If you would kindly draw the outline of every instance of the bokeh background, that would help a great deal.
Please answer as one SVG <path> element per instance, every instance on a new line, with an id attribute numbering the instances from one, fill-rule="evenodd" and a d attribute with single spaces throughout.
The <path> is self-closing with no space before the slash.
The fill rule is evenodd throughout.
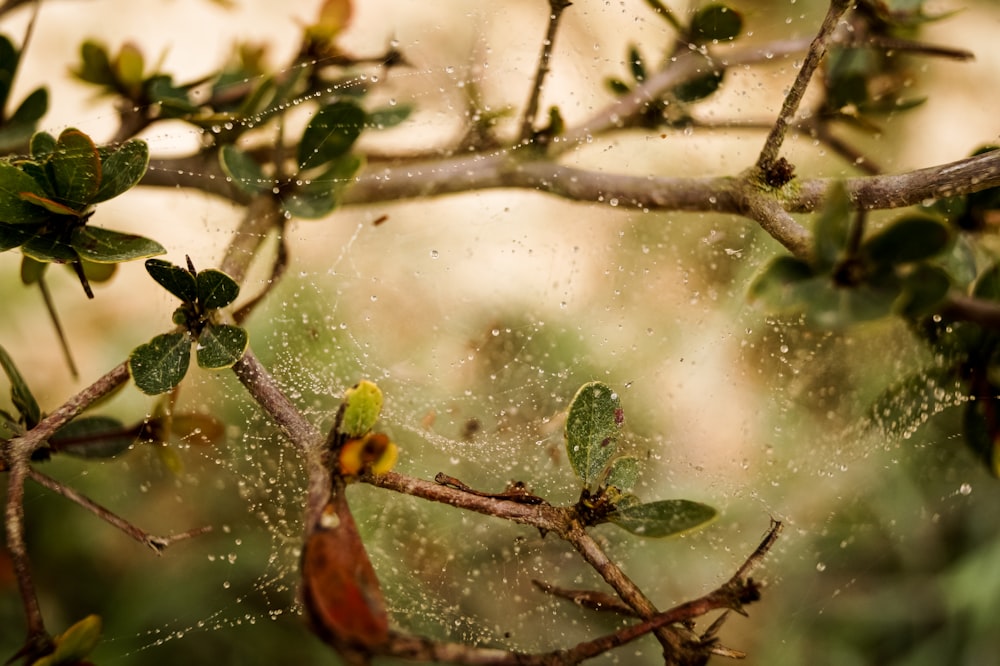
<path id="1" fill-rule="evenodd" d="M 364 376 L 377 380 L 388 397 L 383 426 L 402 446 L 399 471 L 427 478 L 442 470 L 480 488 L 497 490 L 517 478 L 554 502 L 573 502 L 579 489 L 563 453 L 560 414 L 580 383 L 599 378 L 620 389 L 627 417 L 626 449 L 647 461 L 639 493 L 645 499 L 684 497 L 718 506 L 721 518 L 703 531 L 671 540 L 639 540 L 609 526 L 596 531 L 616 561 L 664 608 L 707 592 L 730 576 L 777 517 L 787 526 L 760 575 L 767 585 L 763 601 L 722 630 L 722 643 L 749 652 L 748 664 L 986 664 L 1000 651 L 993 625 L 1000 601 L 996 512 L 1000 486 L 963 446 L 952 409 L 922 423 L 935 406 L 915 406 L 911 428 L 888 434 L 867 427 L 863 414 L 886 386 L 931 361 L 902 325 L 887 320 L 832 334 L 770 317 L 747 304 L 746 286 L 780 247 L 748 221 L 724 216 L 626 211 L 523 191 L 488 191 L 437 199 L 344 208 L 325 220 L 290 224 L 290 272 L 248 322 L 255 351 L 320 427 L 330 427 L 342 390 Z M 228 425 L 224 444 L 173 443 L 169 455 L 144 445 L 106 463 L 54 460 L 43 469 L 156 534 L 208 525 L 214 532 L 156 555 L 61 498 L 32 485 L 25 506 L 34 571 L 47 622 L 56 631 L 90 612 L 104 617 L 106 637 L 94 658 L 98 664 L 335 664 L 338 659 L 305 629 L 296 602 L 302 467 L 231 376 L 195 371 L 186 382 L 179 409 L 215 415 Z M 438 637 L 531 650 L 550 649 L 611 631 L 619 622 L 540 595 L 530 580 L 601 590 L 601 582 L 560 542 L 523 528 L 359 486 L 350 495 L 398 626 Z M 412 66 L 392 71 L 372 100 L 414 105 L 415 113 L 402 127 L 362 139 L 364 147 L 384 153 L 446 149 L 467 131 L 470 103 L 499 118 L 500 131 L 512 131 L 529 88 L 548 10 L 545 1 L 360 1 L 343 44 L 360 54 L 379 53 L 394 39 Z M 205 0 L 66 0 L 44 2 L 15 98 L 45 81 L 54 102 L 42 125 L 52 133 L 73 125 L 101 140 L 115 132 L 115 110 L 68 75 L 84 37 L 103 39 L 113 50 L 129 39 L 180 81 L 200 77 L 226 60 L 236 41 L 267 42 L 273 66 L 288 62 L 319 3 L 236 0 L 228 7 Z M 172 302 L 134 263 L 87 302 L 70 272 L 51 271 L 51 284 L 82 378 L 70 378 L 38 293 L 18 283 L 18 253 L 0 254 L 0 339 L 48 411 L 124 359 L 130 349 L 168 328 Z M 1000 12 L 995 3 L 948 1 L 930 7 L 951 17 L 925 26 L 922 38 L 974 50 L 974 62 L 912 61 L 912 92 L 929 100 L 911 112 L 886 118 L 877 134 L 843 133 L 890 172 L 954 161 L 999 138 Z M 568 124 L 581 122 L 611 100 L 603 81 L 626 75 L 629 43 L 655 61 L 671 43 L 670 29 L 640 1 L 579 0 L 567 11 L 542 105 L 558 104 Z M 207 268 L 218 262 L 243 210 L 193 190 L 139 191 L 101 206 L 93 223 L 153 236 L 169 249 L 168 259 Z M 675 132 L 601 136 L 565 160 L 608 173 L 734 175 L 755 161 L 763 132 Z M 731 72 L 721 92 L 697 107 L 698 116 L 715 120 L 772 118 L 796 70 L 793 58 Z M 734 1 L 755 41 L 809 36 L 822 19 L 824 2 Z M 854 175 L 854 169 L 809 139 L 791 138 L 786 153 L 801 175 Z M 16 586 L 6 566 L 0 569 L 0 656 L 14 653 L 24 633 Z M 203 140 L 190 126 L 162 124 L 144 134 L 156 155 L 184 154 Z M 99 409 L 133 423 L 152 411 L 153 401 L 129 386 Z M 647 638 L 596 661 L 657 664 L 657 643 Z M 28 18 L 24 11 L 6 18 L 0 29 L 19 42 Z M 264 288 L 266 255 L 244 288 L 248 294 Z"/>

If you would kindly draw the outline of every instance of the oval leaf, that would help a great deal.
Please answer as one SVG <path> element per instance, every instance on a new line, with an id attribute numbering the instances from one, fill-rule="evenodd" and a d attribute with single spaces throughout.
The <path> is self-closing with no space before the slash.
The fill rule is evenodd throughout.
<path id="1" fill-rule="evenodd" d="M 931 258 L 945 250 L 951 241 L 951 234 L 946 226 L 932 217 L 920 215 L 910 215 L 900 219 L 867 240 L 863 246 L 863 251 L 876 264 L 897 264 L 915 262 Z"/>
<path id="2" fill-rule="evenodd" d="M 1000 263 L 995 263 L 986 269 L 976 280 L 973 290 L 973 296 L 987 300 L 1000 301 Z"/>
<path id="3" fill-rule="evenodd" d="M 91 138 L 79 130 L 71 128 L 62 132 L 57 141 L 56 147 L 49 160 L 54 188 L 62 203 L 77 211 L 82 211 L 87 208 L 98 191 L 102 176 L 101 164 L 98 151 Z"/>
<path id="4" fill-rule="evenodd" d="M 220 165 L 225 173 L 240 190 L 250 194 L 256 194 L 273 187 L 272 181 L 267 179 L 259 164 L 249 155 L 230 144 L 226 144 L 220 149 L 219 154 Z"/>
<path id="5" fill-rule="evenodd" d="M 587 487 L 598 481 L 617 448 L 617 438 L 622 421 L 622 411 L 619 398 L 610 387 L 600 382 L 590 382 L 580 388 L 570 406 L 565 428 L 568 456 L 574 470 Z"/>
<path id="6" fill-rule="evenodd" d="M 198 338 L 197 349 L 197 361 L 199 366 L 206 369 L 220 369 L 232 367 L 243 355 L 248 345 L 248 335 L 245 329 L 235 326 L 210 324 L 204 328 Z"/>
<path id="7" fill-rule="evenodd" d="M 41 225 L 12 225 L 0 224 L 0 252 L 19 247 L 35 236 L 41 227 Z"/>
<path id="8" fill-rule="evenodd" d="M 71 245 L 83 259 L 96 263 L 118 263 L 163 254 L 167 251 L 157 242 L 141 236 L 87 226 L 74 230 L 71 239 Z"/>
<path id="9" fill-rule="evenodd" d="M 204 309 L 217 309 L 230 304 L 236 299 L 239 293 L 239 285 L 229 276 L 220 270 L 208 269 L 197 273 L 196 277 L 197 299 Z"/>
<path id="10" fill-rule="evenodd" d="M 78 261 L 79 256 L 70 244 L 63 239 L 63 234 L 59 231 L 47 233 L 41 233 L 34 236 L 21 246 L 21 252 L 35 260 L 48 263 L 68 263 Z"/>
<path id="11" fill-rule="evenodd" d="M 41 412 L 37 402 L 17 368 L 12 359 L 7 353 L 4 348 L 0 346 L 0 364 L 11 383 L 11 395 L 14 406 L 22 416 L 25 424 L 29 429 L 34 427 L 39 421 L 41 417 Z"/>
<path id="12" fill-rule="evenodd" d="M 637 458 L 630 456 L 623 456 L 612 461 L 608 468 L 608 472 L 603 485 L 613 487 L 624 493 L 630 492 L 635 486 L 638 480 L 641 469 L 641 462 Z"/>
<path id="13" fill-rule="evenodd" d="M 96 615 L 89 615 L 73 625 L 61 634 L 54 638 L 55 650 L 45 657 L 54 666 L 62 664 L 75 664 L 83 662 L 95 648 L 100 640 L 102 628 L 102 622 L 100 617 Z"/>
<path id="14" fill-rule="evenodd" d="M 351 101 L 339 101 L 320 109 L 307 126 L 298 147 L 298 161 L 300 170 L 307 170 L 329 162 L 347 153 L 364 128 L 367 117 L 363 109 Z"/>
<path id="15" fill-rule="evenodd" d="M 10 225 L 40 223 L 46 221 L 50 216 L 49 212 L 25 199 L 24 194 L 29 194 L 39 197 L 46 197 L 43 188 L 35 179 L 17 167 L 6 162 L 0 161 L 0 222 Z"/>
<path id="16" fill-rule="evenodd" d="M 344 400 L 338 413 L 337 424 L 338 432 L 350 438 L 359 438 L 371 431 L 380 415 L 383 403 L 383 394 L 377 385 L 367 380 L 363 380 L 345 391 Z"/>
<path id="17" fill-rule="evenodd" d="M 121 422 L 114 418 L 103 416 L 77 417 L 58 430 L 49 441 L 54 450 L 85 458 L 111 458 L 128 450 L 136 440 L 136 432 L 134 428 L 125 428 Z"/>
<path id="18" fill-rule="evenodd" d="M 690 30 L 692 41 L 699 43 L 718 41 L 732 41 L 742 33 L 743 20 L 740 13 L 727 6 L 720 4 L 713 4 L 701 8 L 692 19 Z"/>
<path id="19" fill-rule="evenodd" d="M 148 259 L 145 263 L 145 268 L 152 278 L 172 294 L 181 300 L 193 304 L 197 299 L 197 289 L 195 276 L 187 270 L 164 260 L 156 259 Z"/>
<path id="20" fill-rule="evenodd" d="M 130 372 L 138 388 L 147 395 L 157 395 L 171 390 L 180 383 L 187 371 L 190 361 L 191 340 L 185 332 L 158 335 L 148 343 L 137 347 L 130 356 L 128 363 Z"/>
<path id="21" fill-rule="evenodd" d="M 818 268 L 822 271 L 830 270 L 840 259 L 846 247 L 849 233 L 851 203 L 846 187 L 842 181 L 838 181 L 833 184 L 828 192 L 815 227 L 815 256 Z"/>
<path id="22" fill-rule="evenodd" d="M 658 538 L 676 535 L 702 527 L 716 518 L 717 514 L 714 508 L 700 503 L 687 500 L 662 500 L 649 503 L 631 505 L 618 508 L 608 519 L 616 525 L 636 535 L 654 538 Z"/>
<path id="23" fill-rule="evenodd" d="M 149 164 L 149 152 L 148 145 L 142 140 L 133 139 L 126 142 L 112 152 L 102 154 L 102 178 L 99 189 L 91 200 L 93 204 L 114 198 L 135 186 L 145 174 Z"/>

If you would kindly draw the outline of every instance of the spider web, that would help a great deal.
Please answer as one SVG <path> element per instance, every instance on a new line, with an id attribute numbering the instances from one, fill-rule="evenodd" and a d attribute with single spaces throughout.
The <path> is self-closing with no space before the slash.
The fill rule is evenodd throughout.
<path id="1" fill-rule="evenodd" d="M 599 378 L 620 390 L 627 417 L 626 451 L 647 461 L 638 493 L 644 499 L 689 498 L 719 507 L 722 518 L 704 531 L 669 541 L 637 540 L 609 527 L 596 530 L 612 556 L 662 609 L 698 595 L 725 580 L 753 549 L 773 515 L 789 527 L 767 563 L 765 601 L 722 631 L 723 643 L 750 651 L 750 664 L 794 660 L 829 645 L 824 633 L 874 589 L 882 602 L 901 598 L 903 583 L 882 578 L 889 552 L 918 569 L 928 563 L 910 551 L 934 547 L 943 532 L 975 522 L 997 493 L 965 453 L 953 427 L 924 424 L 959 401 L 948 386 L 886 431 L 863 420 L 866 407 L 891 381 L 932 363 L 897 324 L 876 324 L 850 334 L 814 332 L 793 320 L 774 320 L 747 305 L 746 284 L 779 248 L 752 224 L 727 217 L 612 210 L 614 206 L 573 204 L 540 194 L 502 190 L 339 210 L 323 221 L 292 221 L 286 230 L 291 268 L 247 322 L 252 347 L 295 403 L 322 429 L 330 428 L 342 391 L 363 377 L 377 381 L 387 397 L 381 426 L 401 445 L 400 471 L 427 479 L 442 471 L 486 491 L 518 479 L 554 503 L 575 502 L 579 489 L 563 453 L 562 414 L 579 384 Z M 191 370 L 178 409 L 210 413 L 228 423 L 226 444 L 209 448 L 193 441 L 174 444 L 183 469 L 172 472 L 154 450 L 141 449 L 104 464 L 55 461 L 51 472 L 155 533 L 212 524 L 213 534 L 176 545 L 156 560 L 88 517 L 59 536 L 82 551 L 38 571 L 54 590 L 91 575 L 107 601 L 101 663 L 269 663 L 326 659 L 330 652 L 304 630 L 297 595 L 304 469 L 231 375 Z M 561 543 L 526 529 L 364 487 L 351 487 L 349 496 L 387 597 L 394 624 L 412 632 L 471 643 L 544 651 L 606 633 L 622 623 L 541 595 L 532 578 L 565 587 L 603 589 L 603 583 Z M 470 109 L 497 115 L 500 131 L 514 131 L 544 29 L 545 3 L 513 2 L 470 9 L 467 2 L 406 2 L 361 4 L 346 45 L 366 54 L 394 39 L 413 66 L 391 71 L 372 101 L 416 106 L 404 126 L 362 139 L 370 149 L 397 153 L 456 143 L 468 128 Z M 125 12 L 112 27 L 98 23 L 110 4 L 45 5 L 37 39 L 42 43 L 77 42 L 81 24 L 116 45 L 124 34 L 140 36 L 148 57 L 166 47 L 165 70 L 198 75 L 222 59 L 236 36 L 273 40 L 279 52 L 296 43 L 298 28 L 275 3 L 243 2 L 233 11 L 177 0 L 155 4 L 157 13 L 218 12 L 217 20 L 181 20 L 176 29 L 142 30 L 148 15 Z M 599 90 L 604 76 L 625 76 L 627 43 L 637 43 L 653 59 L 672 33 L 640 3 L 580 1 L 567 12 L 541 108 L 557 103 L 570 126 L 592 114 L 611 98 Z M 85 304 L 69 278 L 56 287 L 61 314 L 73 327 L 83 378 L 99 376 L 131 348 L 168 327 L 171 302 L 134 265 Z M 176 263 L 188 254 L 199 269 L 216 265 L 243 211 L 192 191 L 138 192 L 101 206 L 94 223 L 156 237 Z M 745 133 L 694 136 L 679 131 L 664 135 L 626 134 L 592 144 L 567 159 L 595 170 L 659 175 L 735 173 L 754 160 L 763 137 Z M 701 108 L 708 118 L 773 113 L 796 64 L 787 60 L 758 71 L 735 71 L 720 95 Z M 792 2 L 772 17 L 773 3 L 740 3 L 756 36 L 809 35 L 823 10 L 818 3 Z M 48 325 L 25 293 L 10 301 L 34 316 L 5 325 L 32 377 L 66 376 L 58 355 L 29 342 Z M 115 115 L 101 110 L 82 118 L 72 101 L 45 118 L 49 132 L 74 125 L 98 137 L 113 130 Z M 154 155 L 183 154 L 203 141 L 191 128 L 166 127 L 145 137 Z M 789 140 L 798 168 L 850 173 L 808 140 Z M 659 647 L 647 638 L 601 659 L 626 663 L 658 663 Z M 94 586 L 62 599 L 55 627 L 93 610 Z M 28 499 L 29 521 L 62 515 L 79 515 L 39 490 Z M 130 419 L 151 409 L 150 401 L 129 388 L 108 407 Z M 266 287 L 270 239 L 244 287 L 245 298 Z M 39 399 L 50 406 L 79 387 L 67 380 L 48 383 Z M 874 145 L 881 150 L 914 130 L 900 121 Z M 16 260 L 3 256 L 5 285 L 16 279 Z M 914 159 L 902 148 L 885 166 Z M 59 549 L 39 536 L 34 550 Z"/>

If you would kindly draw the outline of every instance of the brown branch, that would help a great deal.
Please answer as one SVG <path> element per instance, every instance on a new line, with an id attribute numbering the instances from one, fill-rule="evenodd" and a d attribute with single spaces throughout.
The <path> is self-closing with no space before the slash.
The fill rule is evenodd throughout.
<path id="1" fill-rule="evenodd" d="M 755 165 L 760 172 L 767 172 L 776 161 L 788 127 L 792 122 L 810 80 L 826 52 L 828 44 L 840 19 L 852 4 L 851 0 L 831 0 L 829 9 L 822 23 L 819 31 L 812 43 L 793 84 L 785 98 L 778 116 Z"/>
<path id="2" fill-rule="evenodd" d="M 44 623 L 30 568 L 30 563 L 24 533 L 24 483 L 29 471 L 28 457 L 11 458 L 8 474 L 5 519 L 6 547 L 11 556 L 12 563 L 26 617 L 27 629 L 27 638 L 22 652 L 31 653 L 47 646 L 49 639 Z"/>
<path id="3" fill-rule="evenodd" d="M 138 542 L 151 548 L 157 555 L 161 554 L 162 550 L 174 543 L 201 535 L 212 531 L 211 525 L 186 531 L 182 533 L 164 537 L 150 534 L 79 492 L 34 469 L 29 469 L 28 477 L 40 485 L 59 494 L 92 513 L 102 520 L 117 528 Z"/>
<path id="4" fill-rule="evenodd" d="M 534 123 L 545 78 L 549 71 L 549 64 L 559 24 L 564 10 L 572 4 L 567 0 L 548 0 L 550 12 L 546 35 L 542 43 L 542 48 L 530 94 L 522 118 L 520 128 L 519 143 L 526 144 L 530 142 L 534 133 Z"/>

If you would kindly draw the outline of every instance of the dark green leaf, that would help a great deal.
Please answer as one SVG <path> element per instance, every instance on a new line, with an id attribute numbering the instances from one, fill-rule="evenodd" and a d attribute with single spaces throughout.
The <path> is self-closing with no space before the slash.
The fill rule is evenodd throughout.
<path id="1" fill-rule="evenodd" d="M 994 476 L 1000 477 L 1000 427 L 997 422 L 997 414 L 1000 414 L 1000 401 L 995 398 L 985 398 L 969 401 L 964 409 L 963 427 L 966 444 L 980 459 Z M 992 394 L 996 395 L 999 389 L 995 388 Z"/>
<path id="2" fill-rule="evenodd" d="M 58 430 L 49 441 L 54 450 L 85 458 L 112 458 L 129 449 L 136 440 L 136 428 L 127 428 L 117 419 L 104 416 L 85 416 L 74 419 Z"/>
<path id="3" fill-rule="evenodd" d="M 99 189 L 90 201 L 94 203 L 98 203 L 114 198 L 135 186 L 141 179 L 148 169 L 149 155 L 148 145 L 142 140 L 133 139 L 125 142 L 112 152 L 102 155 L 102 177 Z"/>
<path id="4" fill-rule="evenodd" d="M 41 419 L 41 412 L 38 404 L 13 361 L 2 346 L 0 346 L 0 364 L 10 381 L 12 401 L 15 407 L 23 418 L 25 426 L 29 429 L 33 428 Z"/>
<path id="5" fill-rule="evenodd" d="M 716 509 L 704 504 L 687 500 L 663 500 L 654 502 L 620 507 L 608 518 L 616 525 L 634 534 L 647 537 L 656 538 L 676 535 L 702 527 L 715 519 L 717 515 Z"/>
<path id="6" fill-rule="evenodd" d="M 22 260 L 20 270 L 20 277 L 23 284 L 28 285 L 34 284 L 40 281 L 49 265 L 49 263 L 41 262 L 37 261 L 26 255 L 22 255 Z"/>
<path id="7" fill-rule="evenodd" d="M 729 7 L 721 4 L 712 4 L 701 8 L 692 19 L 690 30 L 692 41 L 699 43 L 718 41 L 728 41 L 733 40 L 741 34 L 743 23 L 741 14 Z"/>
<path id="8" fill-rule="evenodd" d="M 145 82 L 146 97 L 151 101 L 160 105 L 160 113 L 167 117 L 182 117 L 196 112 L 199 108 L 191 103 L 187 88 L 175 85 L 171 76 L 160 74 L 148 78 Z"/>
<path id="9" fill-rule="evenodd" d="M 364 127 L 366 119 L 366 113 L 352 101 L 339 101 L 320 109 L 307 126 L 298 147 L 298 158 L 299 170 L 304 171 L 325 164 L 345 154 L 349 151 Z"/>
<path id="10" fill-rule="evenodd" d="M 818 219 L 816 223 L 815 234 L 815 255 L 818 268 L 822 271 L 828 271 L 841 259 L 846 247 L 850 226 L 851 202 L 844 182 L 838 181 L 833 184 L 828 192 Z"/>
<path id="11" fill-rule="evenodd" d="M 226 144 L 219 150 L 219 159 L 223 170 L 226 174 L 239 189 L 250 194 L 255 194 L 273 188 L 273 183 L 265 175 L 259 164 L 249 155 L 230 144 Z"/>
<path id="12" fill-rule="evenodd" d="M 164 254 L 165 250 L 159 243 L 141 236 L 88 226 L 82 226 L 73 231 L 70 243 L 83 259 L 97 263 L 117 263 Z"/>
<path id="13" fill-rule="evenodd" d="M 85 40 L 81 46 L 81 66 L 73 71 L 74 75 L 86 82 L 99 85 L 110 86 L 114 84 L 115 78 L 111 68 L 109 56 L 104 46 L 97 42 L 90 40 Z"/>
<path id="14" fill-rule="evenodd" d="M 32 225 L 23 224 L 17 225 L 9 225 L 0 223 L 0 252 L 6 251 L 20 246 L 29 240 L 37 233 L 41 226 L 36 224 Z"/>
<path id="15" fill-rule="evenodd" d="M 760 301 L 768 308 L 774 311 L 787 311 L 801 308 L 803 304 L 799 292 L 795 286 L 815 276 L 809 264 L 804 261 L 788 255 L 782 255 L 772 261 L 762 273 L 754 280 L 749 289 L 748 296 L 751 302 Z"/>
<path id="16" fill-rule="evenodd" d="M 637 82 L 641 82 L 645 80 L 646 76 L 646 70 L 640 53 L 634 44 L 629 46 L 628 56 L 633 79 Z"/>
<path id="17" fill-rule="evenodd" d="M 62 231 L 38 233 L 21 246 L 22 253 L 38 261 L 49 263 L 68 263 L 78 261 L 79 256 L 70 244 L 64 240 Z"/>
<path id="18" fill-rule="evenodd" d="M 694 102 L 705 98 L 716 92 L 724 79 L 724 69 L 718 69 L 710 62 L 706 60 L 706 73 L 694 79 L 677 86 L 671 91 L 681 102 Z"/>
<path id="19" fill-rule="evenodd" d="M 146 270 L 154 280 L 179 299 L 188 303 L 193 303 L 197 301 L 198 295 L 196 279 L 190 272 L 167 261 L 156 259 L 148 259 L 145 263 Z"/>
<path id="20" fill-rule="evenodd" d="M 321 218 L 334 210 L 339 203 L 341 191 L 352 181 L 353 177 L 361 165 L 361 159 L 355 155 L 346 155 L 332 164 L 323 173 L 282 195 L 282 205 L 292 215 L 300 218 L 309 219 Z"/>
<path id="21" fill-rule="evenodd" d="M 616 95 L 624 95 L 630 91 L 630 86 L 621 80 L 614 78 L 610 78 L 605 81 L 609 90 Z"/>
<path id="22" fill-rule="evenodd" d="M 20 59 L 20 55 L 17 49 L 11 40 L 5 35 L 0 34 L 0 108 L 6 108 L 6 105 L 10 91 L 10 87 L 14 79 Z"/>
<path id="23" fill-rule="evenodd" d="M 862 48 L 834 48 L 829 51 L 826 70 L 826 79 L 827 95 L 826 106 L 833 111 L 851 105 L 858 107 L 862 106 L 869 100 L 868 81 L 877 69 L 874 59 L 874 54 L 871 50 Z"/>
<path id="24" fill-rule="evenodd" d="M 637 483 L 641 469 L 641 462 L 637 458 L 630 456 L 625 456 L 614 459 L 609 466 L 607 475 L 602 485 L 613 487 L 624 493 L 630 492 Z"/>
<path id="25" fill-rule="evenodd" d="M 45 209 L 26 201 L 23 194 L 31 194 L 42 198 L 46 194 L 41 186 L 36 180 L 19 168 L 9 163 L 0 161 L 0 223 L 9 224 L 32 224 L 44 222 L 51 216 Z"/>
<path id="26" fill-rule="evenodd" d="M 920 264 L 903 277 L 903 289 L 895 307 L 897 312 L 902 316 L 913 319 L 930 315 L 937 311 L 951 288 L 951 280 L 949 274 L 940 267 L 924 264 Z"/>
<path id="27" fill-rule="evenodd" d="M 130 372 L 137 387 L 143 392 L 149 395 L 161 394 L 171 390 L 180 383 L 187 371 L 190 361 L 191 340 L 185 332 L 158 335 L 148 343 L 137 347 L 131 354 L 128 362 Z"/>
<path id="28" fill-rule="evenodd" d="M 76 211 L 84 211 L 98 192 L 102 176 L 100 157 L 97 149 L 90 137 L 76 129 L 70 128 L 62 132 L 58 138 L 55 151 L 50 155 L 49 162 L 53 176 L 53 185 L 60 201 Z"/>
<path id="29" fill-rule="evenodd" d="M 197 361 L 199 366 L 206 369 L 220 369 L 232 367 L 243 355 L 248 345 L 248 336 L 246 330 L 238 326 L 208 324 L 203 330 L 198 339 L 197 348 Z"/>
<path id="30" fill-rule="evenodd" d="M 228 275 L 218 270 L 210 269 L 198 272 L 196 277 L 197 299 L 203 308 L 210 310 L 225 307 L 234 301 L 239 294 L 239 285 Z"/>
<path id="31" fill-rule="evenodd" d="M 45 196 L 40 196 L 29 192 L 25 192 L 20 195 L 27 202 L 37 206 L 57 216 L 63 216 L 67 218 L 79 218 L 81 213 L 77 210 Z"/>
<path id="32" fill-rule="evenodd" d="M 995 301 L 1000 301 L 1000 263 L 994 263 L 981 273 L 974 284 L 972 295 L 978 298 Z"/>
<path id="33" fill-rule="evenodd" d="M 46 88 L 42 87 L 35 90 L 25 99 L 0 130 L 0 149 L 9 149 L 29 142 L 37 126 L 38 121 L 44 116 L 48 106 L 48 93 Z"/>
<path id="34" fill-rule="evenodd" d="M 33 158 L 37 160 L 42 160 L 48 157 L 56 148 L 56 138 L 47 132 L 42 131 L 34 134 L 31 139 L 30 144 L 30 150 Z"/>
<path id="35" fill-rule="evenodd" d="M 574 470 L 588 488 L 599 481 L 608 463 L 615 455 L 617 448 L 617 439 L 623 419 L 623 413 L 618 395 L 608 386 L 600 382 L 590 382 L 581 387 L 571 402 L 565 428 L 568 457 Z"/>
<path id="36" fill-rule="evenodd" d="M 862 247 L 862 252 L 876 264 L 897 264 L 915 262 L 930 258 L 944 251 L 951 240 L 951 234 L 946 226 L 932 217 L 918 214 L 903 217 L 867 240 Z"/>

